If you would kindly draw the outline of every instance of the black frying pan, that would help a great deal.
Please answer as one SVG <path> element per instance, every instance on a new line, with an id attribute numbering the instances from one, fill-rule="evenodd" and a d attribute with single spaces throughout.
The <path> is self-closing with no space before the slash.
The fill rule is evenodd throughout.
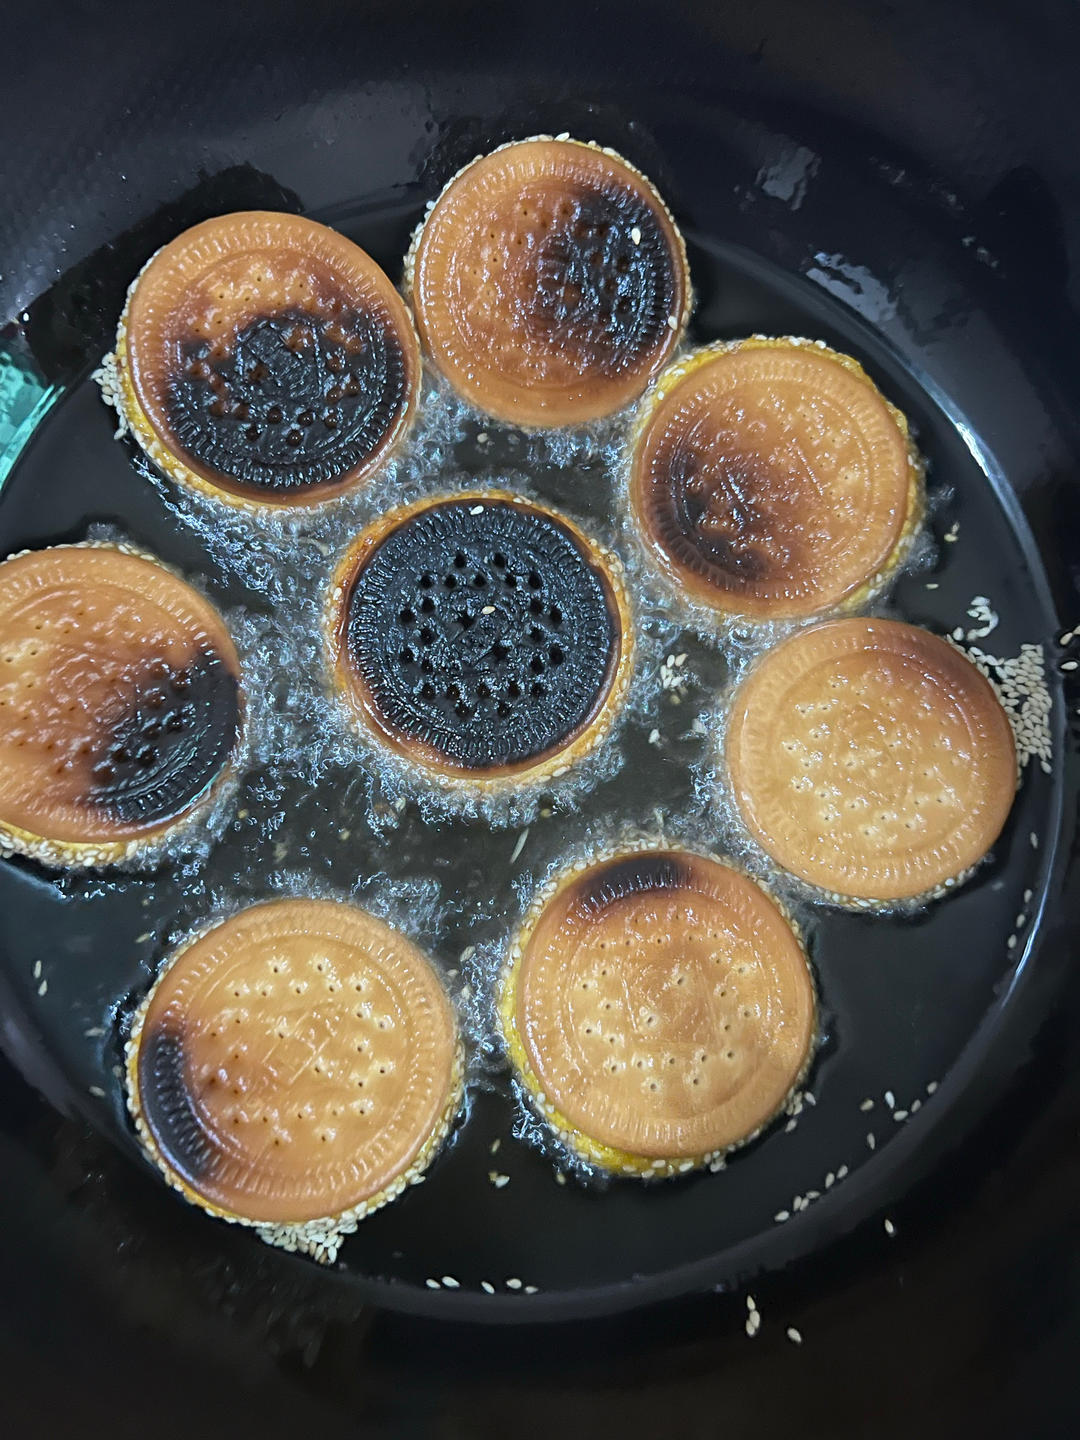
<path id="1" fill-rule="evenodd" d="M 1041 640 L 1053 679 L 1055 768 L 1029 774 L 994 860 L 968 889 L 916 921 L 878 921 L 818 912 L 807 917 L 826 1004 L 827 1042 L 810 1083 L 816 1098 L 793 1133 L 774 1132 L 721 1174 L 654 1189 L 556 1187 L 543 1153 L 508 1139 L 513 1113 L 500 1079 L 475 1089 L 469 1122 L 424 1186 L 364 1225 L 329 1276 L 188 1211 L 139 1165 L 112 1073 L 118 1042 L 112 1004 L 147 981 L 172 929 L 197 919 L 207 893 L 168 873 L 113 887 L 61 882 L 20 861 L 0 868 L 0 962 L 11 1132 L 69 1186 L 88 1265 L 101 1245 L 136 1251 L 115 1282 L 123 1293 L 182 1296 L 169 1325 L 187 1333 L 184 1309 L 238 1315 L 232 1343 L 269 1342 L 298 1357 L 354 1329 L 364 1305 L 479 1323 L 572 1320 L 753 1283 L 798 1261 L 803 1276 L 849 1231 L 876 1229 L 973 1134 L 1007 1089 L 1062 997 L 1069 954 L 1067 880 L 1075 807 L 1060 634 L 1080 618 L 1073 553 L 1079 345 L 1066 285 L 1077 220 L 1070 73 L 1080 50 L 1068 10 L 1049 8 L 1042 30 L 1026 15 L 975 10 L 772 4 L 738 9 L 549 8 L 533 21 L 460 5 L 406 14 L 401 7 L 262 6 L 257 22 L 197 6 L 149 31 L 134 9 L 61 6 L 68 29 L 29 36 L 5 103 L 6 210 L 0 245 L 4 357 L 24 378 L 16 396 L 34 433 L 0 491 L 0 550 L 79 537 L 91 521 L 108 521 L 207 580 L 225 603 L 247 599 L 241 574 L 178 519 L 116 444 L 88 376 L 107 343 L 127 282 L 156 246 L 198 218 L 238 207 L 299 208 L 346 231 L 396 275 L 409 231 L 443 180 L 476 152 L 515 135 L 565 130 L 614 145 L 656 180 L 688 236 L 699 301 L 693 332 L 701 340 L 758 330 L 813 334 L 855 354 L 915 421 L 932 466 L 936 567 L 902 581 L 896 611 L 939 630 L 970 626 L 969 599 L 988 593 L 1002 617 L 991 643 L 999 655 Z M 454 826 L 439 840 L 463 909 L 424 938 L 447 966 L 471 936 L 468 901 L 507 867 L 515 833 Z M 642 774 L 650 752 L 628 735 L 638 793 L 615 804 L 662 805 L 682 771 Z M 227 838 L 211 878 L 224 884 L 242 851 L 250 878 L 265 831 Z M 533 841 L 535 874 L 576 836 L 572 814 Z M 318 825 L 318 804 L 288 793 L 287 839 Z M 69 1118 L 57 1139 L 36 1119 L 24 1079 Z M 314 867 L 332 885 L 370 858 L 357 852 Z M 429 855 L 424 827 L 406 819 L 398 853 Z M 885 1090 L 923 1105 L 902 1124 L 884 1113 Z M 486 1182 L 493 1139 L 512 1184 L 497 1192 Z M 788 1223 L 772 1218 L 812 1188 L 822 1196 Z M 480 1280 L 534 1282 L 537 1294 L 480 1290 Z M 555 472 L 536 480 L 541 493 L 563 500 Z M 460 1288 L 425 1284 L 450 1272 Z M 457 463 L 480 466 L 468 445 Z"/>

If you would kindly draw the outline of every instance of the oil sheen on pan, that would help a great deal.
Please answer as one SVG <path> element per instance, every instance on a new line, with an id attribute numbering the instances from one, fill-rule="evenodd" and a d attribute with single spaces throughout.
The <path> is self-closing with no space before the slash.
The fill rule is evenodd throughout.
<path id="1" fill-rule="evenodd" d="M 334 685 L 365 729 L 434 778 L 491 784 L 561 774 L 602 739 L 618 713 L 632 666 L 632 630 L 617 561 L 563 517 L 541 506 L 501 492 L 484 491 L 424 501 L 381 518 L 350 547 L 339 566 L 327 608 L 327 642 Z"/>
<path id="2" fill-rule="evenodd" d="M 389 279 L 363 250 L 341 235 L 303 217 L 269 212 L 239 212 L 198 224 L 158 251 L 132 285 L 119 328 L 115 355 L 104 365 L 105 389 L 133 436 L 160 469 L 177 481 L 238 506 L 313 506 L 366 482 L 407 432 L 414 414 L 421 371 L 418 344 L 411 319 Z"/>
<path id="3" fill-rule="evenodd" d="M 571 140 L 539 137 L 507 145 L 473 162 L 449 182 L 418 233 L 406 264 L 406 279 L 425 351 L 468 402 L 498 419 L 528 427 L 572 426 L 613 413 L 638 396 L 672 353 L 686 325 L 691 297 L 685 247 L 663 201 L 649 182 L 613 151 Z"/>
<path id="4" fill-rule="evenodd" d="M 0 844 L 54 865 L 100 865 L 130 858 L 184 824 L 209 801 L 237 752 L 242 720 L 239 659 L 220 615 L 195 590 L 150 558 L 112 545 L 75 545 L 19 554 L 0 566 Z"/>

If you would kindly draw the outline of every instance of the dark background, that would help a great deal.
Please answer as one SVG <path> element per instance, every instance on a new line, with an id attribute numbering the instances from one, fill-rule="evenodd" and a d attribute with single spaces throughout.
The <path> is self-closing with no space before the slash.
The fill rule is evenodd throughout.
<path id="1" fill-rule="evenodd" d="M 442 177 L 479 149 L 477 137 L 587 127 L 602 140 L 640 116 L 635 155 L 671 198 L 675 212 L 708 228 L 718 197 L 704 194 L 715 163 L 741 156 L 752 181 L 760 136 L 781 130 L 866 189 L 827 214 L 745 211 L 736 193 L 725 200 L 778 256 L 801 268 L 810 226 L 822 251 L 872 256 L 876 273 L 910 260 L 913 238 L 931 231 L 963 261 L 957 273 L 1045 408 L 1026 410 L 999 375 L 988 382 L 970 335 L 961 404 L 1006 469 L 1042 543 L 1058 603 L 1069 626 L 1079 619 L 1076 415 L 1080 415 L 1076 261 L 1080 252 L 1080 19 L 1072 3 L 854 3 L 854 0 L 723 0 L 707 4 L 187 4 L 163 15 L 155 4 L 0 5 L 6 55 L 0 133 L 0 318 L 32 310 L 35 359 L 49 379 L 73 373 L 101 338 L 95 328 L 131 276 L 109 269 L 109 242 L 209 176 L 253 164 L 311 209 Z M 958 1118 L 950 1160 L 888 1206 L 896 1238 L 886 1238 L 879 1217 L 811 1261 L 752 1286 L 765 1323 L 756 1341 L 745 1336 L 739 1296 L 708 1295 L 638 1317 L 588 1325 L 502 1331 L 419 1322 L 364 1310 L 348 1288 L 316 1285 L 299 1266 L 293 1289 L 243 1285 L 209 1240 L 179 1240 L 151 1179 L 50 1107 L 0 1060 L 0 1432 L 16 1439 L 67 1434 L 230 1433 L 486 1437 L 619 1430 L 629 1434 L 1071 1436 L 1080 1430 L 1080 1396 L 1072 1378 L 1080 1339 L 1080 987 L 1073 963 L 1075 873 L 1047 921 L 1035 979 L 1012 1009 L 1004 1087 Z M 902 312 L 908 358 L 931 374 L 963 352 L 962 333 L 919 349 L 919 327 Z M 714 158 L 687 117 L 710 112 L 730 151 Z M 886 220 L 890 206 L 911 219 L 910 231 Z"/>

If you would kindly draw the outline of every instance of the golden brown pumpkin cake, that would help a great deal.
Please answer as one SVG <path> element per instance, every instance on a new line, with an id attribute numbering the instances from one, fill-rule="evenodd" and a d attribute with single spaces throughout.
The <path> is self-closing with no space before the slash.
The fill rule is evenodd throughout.
<path id="1" fill-rule="evenodd" d="M 780 1111 L 808 1064 L 815 1028 L 815 993 L 800 937 L 774 899 L 743 873 L 706 855 L 663 848 L 638 848 L 570 869 L 541 891 L 513 942 L 500 991 L 500 1018 L 511 1061 L 533 1104 L 576 1152 L 604 1169 L 645 1178 L 691 1171 L 753 1137 Z"/>
<path id="2" fill-rule="evenodd" d="M 885 399 L 855 360 L 811 341 L 757 337 L 700 349 L 669 367 L 643 403 L 632 444 L 630 510 L 649 557 L 680 594 L 719 613 L 761 621 L 800 618 L 854 606 L 887 582 L 903 558 L 922 513 L 922 463 L 912 443 L 905 417 Z"/>
<path id="3" fill-rule="evenodd" d="M 104 365 L 105 392 L 148 457 L 173 480 L 240 507 L 314 506 L 366 482 L 403 437 L 414 416 L 420 377 L 419 348 L 411 318 L 391 282 L 366 252 L 335 231 L 297 215 L 255 211 L 223 215 L 188 229 L 154 255 L 132 285 L 119 326 L 115 354 Z"/>
<path id="4" fill-rule="evenodd" d="M 255 905 L 206 930 L 176 952 L 137 1012 L 126 1054 L 129 1106 L 148 1154 L 176 1190 L 214 1216 L 257 1227 L 264 1239 L 329 1261 L 360 1219 L 418 1180 L 443 1141 L 461 1099 L 462 1067 L 452 1012 L 441 983 L 429 962 L 405 936 L 364 910 L 332 901 L 291 899 Z"/>
<path id="5" fill-rule="evenodd" d="M 854 618 L 826 622 L 799 632 L 765 654 L 736 692 L 724 749 L 736 802 L 753 837 L 780 866 L 840 900 L 882 902 L 920 897 L 955 882 L 982 859 L 1001 833 L 1015 794 L 1017 771 L 1015 743 L 1010 720 L 987 679 L 957 648 L 925 630 L 897 621 Z"/>
<path id="6" fill-rule="evenodd" d="M 406 280 L 425 351 L 458 392 L 475 407 L 503 421 L 535 428 L 578 424 L 614 413 L 639 395 L 671 355 L 686 325 L 691 297 L 684 243 L 662 200 L 648 180 L 611 150 L 565 138 L 536 137 L 504 146 L 464 167 L 445 187 L 418 232 L 406 263 Z"/>
<path id="7" fill-rule="evenodd" d="M 148 557 L 116 544 L 65 545 L 17 555 L 0 564 L 0 848 L 27 854 L 50 865 L 101 866 L 138 855 L 197 818 L 212 801 L 235 759 L 243 726 L 239 660 L 231 638 L 214 607 L 181 579 Z"/>
<path id="8" fill-rule="evenodd" d="M 466 783 L 485 789 L 563 775 L 605 736 L 622 706 L 632 669 L 633 638 L 619 561 L 558 513 L 503 491 L 476 491 L 424 500 L 382 516 L 351 544 L 337 568 L 324 613 L 327 663 L 333 687 L 359 728 L 442 783 Z"/>

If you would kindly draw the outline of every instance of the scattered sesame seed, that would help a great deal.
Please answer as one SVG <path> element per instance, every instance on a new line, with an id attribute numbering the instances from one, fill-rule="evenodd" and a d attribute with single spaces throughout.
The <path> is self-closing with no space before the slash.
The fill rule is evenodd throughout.
<path id="1" fill-rule="evenodd" d="M 501 1138 L 497 1138 L 492 1141 L 489 1147 L 489 1153 L 494 1155 L 499 1150 L 501 1143 Z"/>
<path id="2" fill-rule="evenodd" d="M 893 1120 L 899 1123 L 907 1119 L 909 1112 L 905 1109 L 898 1109 L 893 1112 Z"/>
<path id="3" fill-rule="evenodd" d="M 1018 939 L 1015 933 L 1007 938 L 1007 947 L 1010 951 L 1013 950 L 1017 947 Z"/>
<path id="4" fill-rule="evenodd" d="M 745 1324 L 746 1333 L 750 1338 L 754 1338 L 757 1334 L 761 1325 L 761 1319 L 760 1312 L 753 1310 L 748 1315 Z"/>
<path id="5" fill-rule="evenodd" d="M 657 728 L 653 728 L 650 732 L 648 738 L 648 743 L 651 745 L 658 745 L 660 741 L 660 732 Z"/>
<path id="6" fill-rule="evenodd" d="M 635 226 L 630 230 L 632 243 L 636 246 L 640 244 L 642 236 L 640 228 Z"/>
<path id="7" fill-rule="evenodd" d="M 1074 660 L 1070 660 L 1062 663 L 1060 667 L 1062 671 L 1074 671 L 1080 668 L 1080 663 Z"/>
<path id="8" fill-rule="evenodd" d="M 444 1287 L 452 1289 L 460 1288 L 458 1280 L 454 1277 L 449 1275 L 444 1275 L 441 1280 L 441 1283 Z"/>
<path id="9" fill-rule="evenodd" d="M 989 600 L 984 596 L 975 596 L 972 601 L 967 611 L 968 616 L 977 622 L 977 626 L 968 630 L 966 636 L 969 641 L 986 637 L 999 625 L 999 617 L 990 605 Z"/>
<path id="10" fill-rule="evenodd" d="M 518 1290 L 522 1288 L 522 1282 L 518 1277 L 513 1277 L 506 1280 L 506 1287 L 513 1290 Z"/>
<path id="11" fill-rule="evenodd" d="M 482 1290 L 489 1294 L 495 1294 L 495 1288 L 491 1283 L 486 1280 L 480 1282 Z"/>
<path id="12" fill-rule="evenodd" d="M 1025 904 L 1029 903 L 1032 898 L 1033 894 L 1032 889 L 1025 889 L 1023 897 Z"/>
<path id="13" fill-rule="evenodd" d="M 915 1114 L 921 1107 L 922 1103 L 921 1099 L 917 1098 L 912 1101 L 910 1108 L 910 1113 Z"/>
<path id="14" fill-rule="evenodd" d="M 756 1302 L 752 1294 L 746 1294 L 746 1301 L 747 1309 L 752 1312 L 757 1310 Z"/>
<path id="15" fill-rule="evenodd" d="M 787 1210 L 781 1210 L 774 1215 L 774 1222 L 779 1223 L 785 1223 L 790 1217 L 790 1212 Z"/>
<path id="16" fill-rule="evenodd" d="M 474 516 L 482 514 L 484 509 L 483 505 L 477 505 L 470 508 L 469 513 Z"/>
<path id="17" fill-rule="evenodd" d="M 949 531 L 944 534 L 943 538 L 946 543 L 954 543 L 958 540 L 960 526 L 958 522 L 954 522 Z"/>
<path id="18" fill-rule="evenodd" d="M 98 1038 L 104 1035 L 105 1033 L 104 1029 L 95 1025 L 83 1031 L 84 1036 L 88 1038 Z"/>
<path id="19" fill-rule="evenodd" d="M 561 1171 L 556 1171 L 554 1177 L 556 1185 L 566 1186 L 566 1175 Z"/>
<path id="20" fill-rule="evenodd" d="M 481 607 L 481 614 L 486 615 L 495 613 L 495 607 L 491 605 Z"/>
<path id="21" fill-rule="evenodd" d="M 837 1180 L 841 1180 L 847 1176 L 849 1172 L 848 1166 L 845 1164 L 840 1166 L 840 1167 L 836 1173 Z"/>
<path id="22" fill-rule="evenodd" d="M 801 1345 L 803 1338 L 801 1333 L 795 1326 L 788 1326 L 786 1332 L 787 1339 L 796 1345 Z"/>
<path id="23" fill-rule="evenodd" d="M 489 437 L 487 431 L 482 431 L 478 433 L 476 438 L 479 445 L 484 445 L 488 443 Z"/>
<path id="24" fill-rule="evenodd" d="M 884 1093 L 884 1099 L 887 1106 L 890 1110 L 894 1109 L 896 1104 L 894 1094 L 891 1090 L 887 1090 Z"/>
<path id="25" fill-rule="evenodd" d="M 876 1141 L 873 1132 L 868 1132 L 866 1139 L 866 1144 L 870 1150 L 874 1150 L 876 1146 Z"/>
<path id="26" fill-rule="evenodd" d="M 1034 832 L 1030 832 L 1030 842 L 1032 849 L 1037 850 L 1039 845 L 1038 835 Z"/>
<path id="27" fill-rule="evenodd" d="M 538 1293 L 538 1287 L 534 1285 L 525 1285 L 522 1293 L 530 1295 Z"/>
<path id="28" fill-rule="evenodd" d="M 677 317 L 673 315 L 669 315 L 667 318 L 667 324 L 672 330 L 676 330 L 678 327 L 678 322 Z"/>
<path id="29" fill-rule="evenodd" d="M 37 994 L 42 997 L 44 997 L 48 989 L 48 983 L 47 979 L 42 979 L 37 989 Z"/>
<path id="30" fill-rule="evenodd" d="M 925 586 L 926 590 L 936 590 L 940 587 L 938 582 L 927 582 Z"/>
<path id="31" fill-rule="evenodd" d="M 527 841 L 529 834 L 529 827 L 526 827 L 519 836 L 510 857 L 510 863 L 513 864 L 519 857 Z"/>
<path id="32" fill-rule="evenodd" d="M 35 962 L 33 968 L 33 978 L 36 980 L 41 978 L 42 964 L 40 959 Z"/>
<path id="33" fill-rule="evenodd" d="M 895 1236 L 896 1232 L 894 1224 L 890 1219 L 886 1217 L 883 1222 L 885 1233 L 891 1237 Z"/>
<path id="34" fill-rule="evenodd" d="M 343 828 L 339 830 L 339 839 L 344 842 L 350 838 L 351 831 L 347 828 Z"/>
<path id="35" fill-rule="evenodd" d="M 935 1080 L 928 1083 L 926 1087 L 926 1091 L 927 1095 L 933 1095 L 937 1090 L 939 1082 Z"/>
<path id="36" fill-rule="evenodd" d="M 493 1187 L 500 1190 L 510 1183 L 510 1176 L 493 1170 L 488 1172 L 488 1178 Z"/>
<path id="37" fill-rule="evenodd" d="M 154 939 L 154 931 L 146 931 L 136 937 L 134 943 L 139 944 L 145 943 Z"/>
<path id="38" fill-rule="evenodd" d="M 426 1287 L 430 1289 L 437 1289 L 441 1288 L 439 1280 L 430 1277 L 425 1280 Z"/>
<path id="39" fill-rule="evenodd" d="M 106 1093 L 100 1086 L 92 1085 L 88 1087 L 89 1094 L 97 1098 L 104 1098 Z"/>
<path id="40" fill-rule="evenodd" d="M 874 1105 L 874 1101 L 868 1097 L 863 1100 L 860 1105 L 860 1111 L 867 1112 L 872 1109 Z"/>
<path id="41" fill-rule="evenodd" d="M 832 1172 L 828 1172 L 824 1182 L 826 1190 L 832 1187 L 835 1182 L 835 1174 Z"/>

